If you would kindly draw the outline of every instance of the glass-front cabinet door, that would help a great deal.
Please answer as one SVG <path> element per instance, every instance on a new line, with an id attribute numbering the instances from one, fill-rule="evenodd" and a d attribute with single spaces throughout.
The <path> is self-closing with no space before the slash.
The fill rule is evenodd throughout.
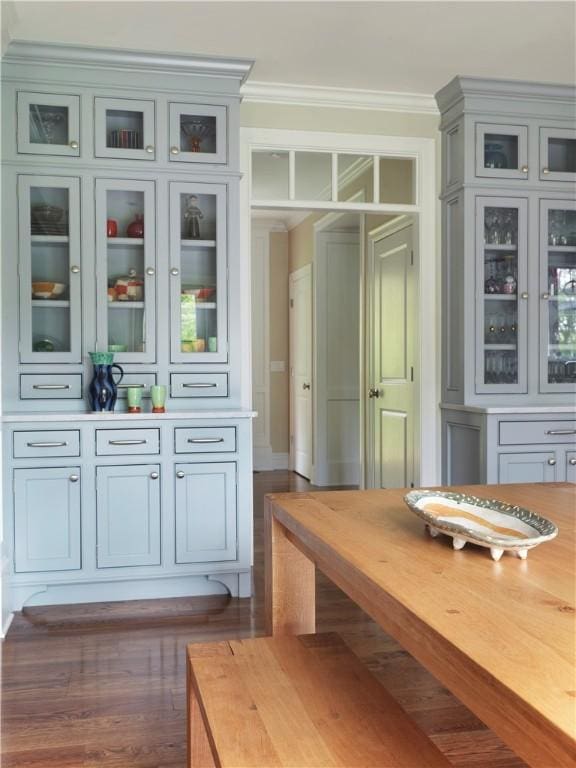
<path id="1" fill-rule="evenodd" d="M 20 292 L 20 361 L 26 363 L 81 363 L 81 254 L 80 231 L 80 182 L 78 178 L 23 175 L 18 178 L 20 259 L 19 268 Z"/>
<path id="2" fill-rule="evenodd" d="M 576 386 L 576 204 L 564 201 L 541 201 L 540 297 L 541 358 L 540 389 L 544 392 L 573 391 Z"/>
<path id="3" fill-rule="evenodd" d="M 156 296 L 155 215 L 155 186 L 153 181 L 96 179 L 97 308 L 97 342 L 99 351 L 113 351 L 117 362 L 154 362 L 156 358 L 155 332 Z"/>
<path id="4" fill-rule="evenodd" d="M 61 155 L 76 157 L 80 156 L 80 97 L 62 94 L 19 92 L 17 98 L 17 147 L 20 154 Z"/>
<path id="5" fill-rule="evenodd" d="M 171 103 L 169 109 L 170 160 L 174 161 L 194 163 L 212 163 L 223 164 L 227 162 L 227 112 L 225 107 L 208 105 Z"/>
<path id="6" fill-rule="evenodd" d="M 528 179 L 528 126 L 484 124 L 485 123 L 476 123 L 476 175 L 482 177 L 514 179 Z"/>
<path id="7" fill-rule="evenodd" d="M 171 362 L 227 362 L 226 274 L 226 187 L 222 185 L 195 183 L 175 183 L 170 183 L 170 236 Z"/>
<path id="8" fill-rule="evenodd" d="M 155 101 L 147 100 L 108 98 L 96 97 L 95 102 L 95 156 L 100 157 L 109 157 L 142 160 L 154 160 L 156 155 L 155 142 Z"/>
<path id="9" fill-rule="evenodd" d="M 483 197 L 477 199 L 477 301 L 476 324 L 477 329 L 476 388 L 477 393 L 525 393 L 527 389 L 527 199 Z"/>
<path id="10" fill-rule="evenodd" d="M 540 176 L 541 180 L 576 182 L 576 129 L 559 129 L 542 127 L 540 131 Z"/>

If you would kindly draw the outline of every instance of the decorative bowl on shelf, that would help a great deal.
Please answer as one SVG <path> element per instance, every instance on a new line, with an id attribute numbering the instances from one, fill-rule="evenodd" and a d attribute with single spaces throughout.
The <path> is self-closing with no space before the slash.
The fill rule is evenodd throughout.
<path id="1" fill-rule="evenodd" d="M 58 339 L 50 336 L 40 337 L 42 336 L 34 336 L 32 347 L 34 352 L 53 352 L 62 351 L 63 345 Z"/>
<path id="2" fill-rule="evenodd" d="M 65 284 L 49 281 L 34 281 L 32 284 L 32 296 L 36 299 L 50 299 L 52 300 L 57 299 L 62 296 L 67 287 Z"/>
<path id="3" fill-rule="evenodd" d="M 32 219 L 43 224 L 53 224 L 58 222 L 61 220 L 64 213 L 64 209 L 60 207 L 47 204 L 39 204 L 31 206 L 31 213 Z"/>
<path id="4" fill-rule="evenodd" d="M 497 562 L 505 551 L 512 552 L 522 559 L 526 559 L 528 550 L 557 536 L 559 530 L 552 522 L 524 508 L 512 505 L 496 500 L 488 500 L 465 494 L 427 490 L 415 490 L 408 493 L 404 499 L 409 508 L 424 521 L 431 536 L 436 537 L 441 533 L 452 537 L 454 549 L 462 549 L 467 542 L 488 548 L 493 559 Z"/>

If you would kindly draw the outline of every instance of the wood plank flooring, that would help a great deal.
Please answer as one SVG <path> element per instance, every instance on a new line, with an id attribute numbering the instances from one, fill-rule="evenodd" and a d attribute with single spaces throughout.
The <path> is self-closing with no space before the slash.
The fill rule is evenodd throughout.
<path id="1" fill-rule="evenodd" d="M 186 743 L 185 712 L 185 649 L 186 643 L 263 635 L 262 499 L 265 493 L 309 489 L 308 482 L 290 473 L 278 471 L 255 474 L 255 597 L 245 600 L 211 597 L 31 608 L 16 616 L 2 647 L 1 766 L 10 768 L 184 768 Z M 318 631 L 338 631 L 457 768 L 521 768 L 525 764 L 509 751 L 484 725 L 335 587 L 319 575 L 318 582 Z"/>

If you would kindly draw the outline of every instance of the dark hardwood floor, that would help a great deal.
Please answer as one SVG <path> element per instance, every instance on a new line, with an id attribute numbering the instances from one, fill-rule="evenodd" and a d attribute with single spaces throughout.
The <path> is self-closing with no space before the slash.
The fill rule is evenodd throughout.
<path id="1" fill-rule="evenodd" d="M 213 597 L 30 608 L 16 616 L 2 647 L 2 768 L 185 768 L 185 647 L 186 643 L 263 634 L 262 500 L 265 493 L 309 489 L 307 481 L 287 472 L 278 471 L 255 474 L 255 597 L 244 600 Z M 319 575 L 318 582 L 318 631 L 337 630 L 457 767 L 520 768 L 524 765 L 471 713 L 335 587 Z"/>

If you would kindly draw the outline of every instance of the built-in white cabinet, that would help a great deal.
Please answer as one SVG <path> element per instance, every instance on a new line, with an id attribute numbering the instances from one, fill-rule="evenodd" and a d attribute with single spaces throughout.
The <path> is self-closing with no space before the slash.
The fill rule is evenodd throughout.
<path id="1" fill-rule="evenodd" d="M 530 414 L 558 416 L 565 409 L 574 413 L 576 390 L 576 207 L 573 184 L 576 168 L 576 132 L 572 124 L 576 93 L 575 88 L 457 77 L 436 95 L 441 112 L 442 148 L 442 377 L 443 475 L 445 482 L 520 482 L 530 478 L 544 482 L 564 478 L 565 455 L 545 452 L 550 436 L 521 441 L 517 449 L 508 449 L 493 426 L 499 411 L 525 419 L 526 432 L 530 432 Z"/>

